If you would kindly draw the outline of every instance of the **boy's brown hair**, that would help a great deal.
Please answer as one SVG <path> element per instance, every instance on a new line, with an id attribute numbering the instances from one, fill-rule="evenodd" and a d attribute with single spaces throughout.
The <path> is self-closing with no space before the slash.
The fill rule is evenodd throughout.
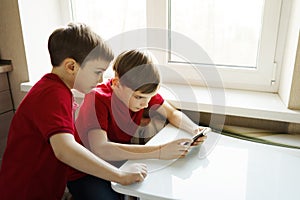
<path id="1" fill-rule="evenodd" d="M 69 58 L 73 59 L 83 67 L 85 62 L 89 60 L 102 59 L 107 61 L 111 61 L 114 57 L 113 53 L 100 36 L 93 32 L 87 25 L 80 23 L 70 23 L 67 27 L 56 29 L 50 36 L 48 42 L 48 48 L 51 60 L 52 67 L 59 66 L 64 59 Z"/>
<path id="2" fill-rule="evenodd" d="M 121 84 L 125 85 L 134 91 L 138 91 L 142 93 L 147 93 L 145 94 L 151 93 L 158 89 L 160 82 L 160 76 L 159 72 L 154 63 L 153 57 L 145 52 L 137 50 L 130 50 L 122 53 L 117 57 L 113 64 L 113 69 L 117 77 L 119 77 Z"/>

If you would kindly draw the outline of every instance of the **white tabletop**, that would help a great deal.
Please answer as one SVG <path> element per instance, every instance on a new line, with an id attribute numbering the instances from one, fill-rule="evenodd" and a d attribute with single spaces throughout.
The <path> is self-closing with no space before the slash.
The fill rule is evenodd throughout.
<path id="1" fill-rule="evenodd" d="M 135 162 L 147 163 L 149 173 L 144 182 L 126 186 L 114 183 L 112 183 L 112 188 L 119 193 L 140 197 L 142 199 L 176 199 L 197 200 L 201 199 L 218 200 L 300 200 L 300 150 L 291 149 L 246 141 L 210 132 L 207 139 L 200 147 L 194 148 L 191 151 L 185 158 L 181 159 L 168 161 L 162 160 L 143 160 L 127 161 L 125 165 Z M 183 131 L 176 128 L 169 124 L 145 145 L 160 144 L 173 139 L 187 136 L 188 134 Z"/>

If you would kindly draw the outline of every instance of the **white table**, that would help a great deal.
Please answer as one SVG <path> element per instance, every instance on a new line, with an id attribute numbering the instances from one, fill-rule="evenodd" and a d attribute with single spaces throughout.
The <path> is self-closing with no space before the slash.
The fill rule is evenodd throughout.
<path id="1" fill-rule="evenodd" d="M 207 139 L 200 147 L 194 148 L 191 151 L 185 158 L 171 161 L 159 160 L 143 160 L 127 161 L 124 165 L 135 162 L 147 163 L 149 173 L 144 182 L 126 186 L 114 183 L 112 183 L 112 187 L 116 192 L 139 197 L 143 200 L 164 199 L 176 199 L 197 200 L 201 199 L 212 200 L 300 200 L 300 151 L 295 149 L 291 149 L 256 143 L 242 140 L 210 132 Z M 169 124 L 145 145 L 160 144 L 173 139 L 186 136 L 188 134 Z"/>

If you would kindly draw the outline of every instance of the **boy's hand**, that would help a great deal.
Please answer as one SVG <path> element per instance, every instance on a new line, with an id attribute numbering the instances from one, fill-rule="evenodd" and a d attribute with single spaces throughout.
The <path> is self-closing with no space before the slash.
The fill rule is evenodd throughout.
<path id="1" fill-rule="evenodd" d="M 191 146 L 197 146 L 204 142 L 207 137 L 206 134 L 211 131 L 211 128 L 207 127 L 198 127 L 198 128 L 194 130 L 194 134 L 195 132 L 194 136 L 198 134 L 199 132 L 203 132 L 202 134 L 204 135 L 198 138 L 193 142 L 192 142 Z"/>
<path id="2" fill-rule="evenodd" d="M 159 154 L 158 158 L 161 159 L 165 160 L 174 159 L 185 157 L 185 156 L 188 152 L 188 149 L 193 140 L 186 138 L 185 139 L 181 139 L 175 140 L 165 144 L 159 146 Z"/>
<path id="3" fill-rule="evenodd" d="M 121 176 L 119 181 L 117 182 L 123 185 L 129 185 L 138 182 L 142 182 L 145 178 L 147 175 L 147 166 L 144 164 L 140 163 L 137 163 L 126 166 L 126 167 L 121 169 Z"/>

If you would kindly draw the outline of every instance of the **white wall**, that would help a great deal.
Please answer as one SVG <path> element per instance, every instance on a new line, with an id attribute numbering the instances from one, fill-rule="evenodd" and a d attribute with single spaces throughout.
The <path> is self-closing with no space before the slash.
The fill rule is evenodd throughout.
<path id="1" fill-rule="evenodd" d="M 288 32 L 286 40 L 286 44 L 284 54 L 282 69 L 280 82 L 279 93 L 280 96 L 285 105 L 287 106 L 289 105 L 292 82 L 293 75 L 295 68 L 295 63 L 298 41 L 297 43 L 299 37 L 300 23 L 300 1 L 298 0 L 293 0 L 292 2 L 290 15 L 290 19 L 288 27 Z"/>
<path id="2" fill-rule="evenodd" d="M 66 17 L 60 13 L 65 13 L 70 14 L 69 10 L 62 11 L 61 8 L 62 8 L 61 4 L 67 1 L 63 0 L 29 0 L 31 1 L 23 0 L 18 0 L 19 6 L 22 29 L 23 33 L 27 64 L 30 69 L 29 74 L 30 81 L 35 81 L 39 79 L 41 75 L 39 74 L 44 74 L 50 72 L 51 68 L 51 64 L 47 46 L 48 39 L 53 30 L 59 26 L 66 25 Z"/>
<path id="3" fill-rule="evenodd" d="M 20 90 L 20 84 L 23 82 L 28 81 L 28 72 L 25 53 L 23 37 L 21 27 L 18 5 L 18 0 L 1 0 L 0 7 L 0 51 L 0 55 L 2 59 L 7 59 L 12 60 L 13 71 L 9 73 L 10 82 L 12 91 L 15 108 L 19 105 L 20 101 L 23 99 L 24 95 Z"/>

